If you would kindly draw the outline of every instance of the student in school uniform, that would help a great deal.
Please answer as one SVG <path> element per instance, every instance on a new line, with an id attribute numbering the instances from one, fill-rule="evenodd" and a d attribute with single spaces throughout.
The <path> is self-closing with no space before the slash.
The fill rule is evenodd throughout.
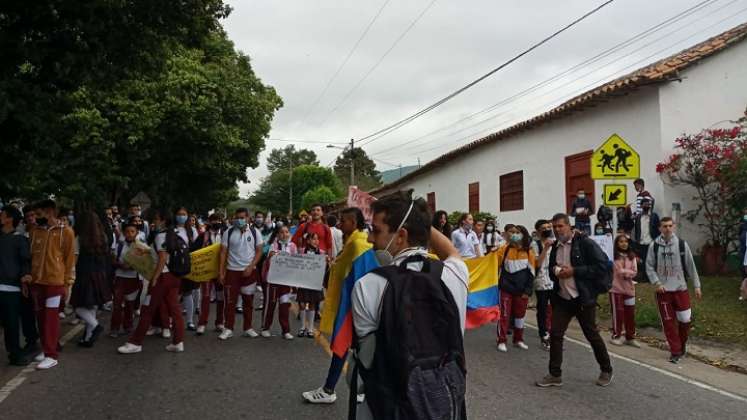
<path id="1" fill-rule="evenodd" d="M 199 318 L 196 333 L 198 335 L 204 335 L 210 312 L 210 305 L 211 293 L 215 293 L 216 305 L 216 312 L 215 327 L 217 332 L 222 332 L 224 325 L 224 314 L 225 308 L 223 292 L 223 287 L 219 282 L 217 278 L 200 284 L 200 297 L 201 297 Z M 208 224 L 204 233 L 199 236 L 196 242 L 197 248 L 202 248 L 221 243 L 223 224 L 220 213 L 213 213 L 208 218 Z"/>
<path id="2" fill-rule="evenodd" d="M 138 273 L 124 261 L 124 257 L 138 240 L 139 232 L 138 227 L 133 224 L 125 224 L 123 234 L 124 241 L 117 244 L 114 253 L 115 280 L 113 304 L 110 327 L 110 337 L 116 338 L 124 334 L 131 332 L 133 325 L 133 316 L 135 308 L 135 303 L 142 285 Z"/>
<path id="3" fill-rule="evenodd" d="M 290 340 L 294 338 L 290 332 L 289 319 L 289 312 L 291 301 L 291 287 L 281 285 L 267 284 L 267 288 L 265 294 L 265 313 L 263 326 L 261 335 L 266 338 L 271 337 L 270 327 L 272 326 L 275 307 L 279 305 L 278 314 L 278 320 L 281 327 L 283 338 Z M 295 244 L 290 241 L 290 232 L 287 226 L 282 226 L 277 228 L 276 237 L 271 243 L 265 267 L 265 274 L 269 271 L 269 267 L 272 262 L 273 257 L 279 254 L 288 254 L 292 255 L 298 252 Z"/>
<path id="4" fill-rule="evenodd" d="M 297 299 L 301 316 L 302 325 L 297 336 L 302 337 L 313 338 L 315 329 L 315 319 L 316 309 L 319 304 L 324 298 L 322 290 L 314 290 L 302 288 L 298 288 L 297 293 Z M 305 254 L 311 254 L 326 255 L 326 252 L 319 248 L 320 238 L 316 232 L 308 232 L 304 241 L 306 246 L 301 252 Z"/>
<path id="5" fill-rule="evenodd" d="M 196 327 L 194 321 L 196 302 L 199 302 L 195 295 L 195 291 L 199 289 L 200 285 L 196 282 L 182 277 L 181 282 L 181 292 L 182 304 L 185 314 L 185 321 L 187 330 L 192 331 L 196 331 Z M 196 219 L 192 218 L 189 214 L 186 208 L 182 207 L 176 210 L 174 219 L 177 233 L 185 242 L 191 252 L 197 249 L 195 242 L 198 237 L 198 233 L 194 224 Z"/>

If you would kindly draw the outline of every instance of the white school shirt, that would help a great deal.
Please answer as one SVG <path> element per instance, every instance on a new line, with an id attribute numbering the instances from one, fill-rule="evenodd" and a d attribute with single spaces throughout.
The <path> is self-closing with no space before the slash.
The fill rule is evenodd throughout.
<path id="1" fill-rule="evenodd" d="M 169 252 L 166 246 L 166 233 L 165 231 L 156 235 L 154 242 L 154 246 L 157 253 L 163 251 Z M 186 229 L 183 227 L 177 227 L 176 230 L 178 236 L 188 245 L 190 244 Z M 163 268 L 162 273 L 169 272 L 168 265 L 170 257 L 168 254 L 166 257 L 166 263 Z M 192 241 L 196 240 L 198 234 L 196 229 L 192 226 Z"/>
<path id="2" fill-rule="evenodd" d="M 121 242 L 121 251 L 117 257 L 119 245 L 115 246 L 113 253 L 114 256 L 120 264 L 126 263 L 123 258 L 134 243 L 131 244 L 124 241 Z M 115 276 L 125 278 L 137 278 L 138 275 L 135 269 L 129 269 L 117 268 L 115 272 Z"/>
<path id="3" fill-rule="evenodd" d="M 332 234 L 333 241 L 332 242 L 333 248 L 330 257 L 334 258 L 341 252 L 344 245 L 343 238 L 343 234 L 341 230 L 331 225 L 330 230 Z"/>
<path id="4" fill-rule="evenodd" d="M 475 232 L 471 230 L 467 233 L 462 227 L 452 232 L 451 237 L 451 241 L 460 253 L 463 258 L 474 258 L 478 256 L 475 252 L 475 246 L 480 246 L 480 242 Z"/>
<path id="5" fill-rule="evenodd" d="M 231 227 L 223 234 L 221 243 L 223 247 L 228 248 L 227 269 L 233 271 L 243 271 L 251 264 L 255 257 L 256 253 L 256 247 L 260 247 L 264 245 L 261 233 L 258 229 L 249 226 L 242 232 L 239 228 Z M 255 235 L 252 235 L 251 229 L 254 230 Z M 255 236 L 257 243 L 254 242 Z"/>

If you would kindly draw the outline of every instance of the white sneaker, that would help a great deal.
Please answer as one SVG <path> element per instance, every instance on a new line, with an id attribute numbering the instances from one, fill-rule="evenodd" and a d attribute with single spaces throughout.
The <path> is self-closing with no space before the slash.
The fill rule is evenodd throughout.
<path id="1" fill-rule="evenodd" d="M 283 336 L 284 339 L 289 340 L 293 340 L 294 338 L 294 336 L 292 334 L 288 333 L 284 333 Z"/>
<path id="2" fill-rule="evenodd" d="M 63 312 L 61 312 L 58 315 L 60 320 L 61 319 L 65 319 L 66 317 L 65 313 Z"/>
<path id="3" fill-rule="evenodd" d="M 247 329 L 249 330 L 244 331 L 243 336 L 245 337 L 254 338 L 259 337 L 259 335 L 253 328 Z"/>
<path id="4" fill-rule="evenodd" d="M 138 353 L 142 351 L 142 346 L 133 344 L 128 342 L 124 345 L 119 347 L 117 350 L 120 354 L 129 354 Z"/>
<path id="5" fill-rule="evenodd" d="M 45 356 L 43 352 L 35 356 L 34 361 L 37 362 L 42 362 L 45 358 Z"/>
<path id="6" fill-rule="evenodd" d="M 137 317 L 139 317 L 141 313 L 140 310 L 141 309 L 137 309 L 136 311 L 135 309 L 134 315 Z"/>
<path id="7" fill-rule="evenodd" d="M 216 332 L 221 332 L 226 329 L 224 324 L 218 324 L 215 329 Z"/>
<path id="8" fill-rule="evenodd" d="M 45 357 L 36 367 L 37 370 L 44 370 L 49 369 L 57 365 L 58 361 L 55 359 L 47 357 Z"/>
<path id="9" fill-rule="evenodd" d="M 523 350 L 528 350 L 528 346 L 522 341 L 516 343 L 514 343 L 514 346 L 519 348 Z"/>
<path id="10" fill-rule="evenodd" d="M 632 340 L 627 340 L 623 343 L 625 344 L 632 347 L 637 348 L 641 348 L 641 347 L 640 343 L 636 340 L 634 339 L 630 339 Z"/>
<path id="11" fill-rule="evenodd" d="M 203 335 L 205 333 L 206 327 L 203 325 L 201 325 L 197 327 L 196 332 L 197 335 Z"/>
<path id="12" fill-rule="evenodd" d="M 170 329 L 166 328 L 164 328 L 162 332 L 162 337 L 167 339 L 170 338 L 171 338 L 171 333 Z"/>
<path id="13" fill-rule="evenodd" d="M 612 338 L 610 341 L 611 344 L 618 346 L 622 346 L 624 344 L 624 340 L 622 337 L 618 337 L 616 338 Z"/>
<path id="14" fill-rule="evenodd" d="M 177 352 L 184 352 L 184 344 L 185 343 L 181 342 L 177 344 L 170 344 L 166 346 L 166 351 L 179 353 Z"/>
<path id="15" fill-rule="evenodd" d="M 233 333 L 232 330 L 228 329 L 224 329 L 218 337 L 221 340 L 226 340 L 233 337 Z"/>
<path id="16" fill-rule="evenodd" d="M 162 333 L 162 329 L 158 327 L 150 327 L 146 333 L 146 336 L 160 335 Z"/>
<path id="17" fill-rule="evenodd" d="M 266 338 L 270 338 L 271 336 L 271 334 L 269 330 L 262 330 L 260 334 L 262 337 Z"/>
<path id="18" fill-rule="evenodd" d="M 321 387 L 312 391 L 304 392 L 302 395 L 305 400 L 310 403 L 317 404 L 331 404 L 335 402 L 337 398 L 336 393 L 329 394 L 324 391 L 323 387 Z"/>
<path id="19" fill-rule="evenodd" d="M 507 352 L 507 347 L 505 343 L 499 343 L 498 346 L 498 351 L 503 352 Z"/>
<path id="20" fill-rule="evenodd" d="M 365 400 L 365 394 L 357 394 L 356 400 L 357 398 L 357 403 L 360 404 L 364 402 Z"/>

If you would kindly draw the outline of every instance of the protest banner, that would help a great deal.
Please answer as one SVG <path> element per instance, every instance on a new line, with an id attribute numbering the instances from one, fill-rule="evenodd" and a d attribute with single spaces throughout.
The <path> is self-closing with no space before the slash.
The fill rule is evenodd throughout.
<path id="1" fill-rule="evenodd" d="M 376 198 L 354 186 L 350 186 L 348 191 L 347 206 L 352 207 L 359 208 L 364 216 L 366 223 L 371 223 L 373 215 L 371 209 L 371 203 L 376 200 Z"/>
<path id="2" fill-rule="evenodd" d="M 219 261 L 221 249 L 221 243 L 217 243 L 190 253 L 191 261 L 191 272 L 185 277 L 196 282 L 206 282 L 218 277 Z"/>
<path id="3" fill-rule="evenodd" d="M 612 235 L 595 235 L 590 238 L 595 241 L 605 253 L 608 257 L 610 261 L 614 261 L 614 240 Z"/>
<path id="4" fill-rule="evenodd" d="M 146 279 L 150 280 L 153 276 L 156 264 L 156 256 L 155 252 L 151 247 L 144 243 L 137 241 L 136 240 L 123 257 L 124 261 Z"/>
<path id="5" fill-rule="evenodd" d="M 314 254 L 278 254 L 272 257 L 269 268 L 267 281 L 272 284 L 282 285 L 294 287 L 299 287 L 314 290 L 323 290 L 323 280 L 326 268 L 326 256 Z"/>

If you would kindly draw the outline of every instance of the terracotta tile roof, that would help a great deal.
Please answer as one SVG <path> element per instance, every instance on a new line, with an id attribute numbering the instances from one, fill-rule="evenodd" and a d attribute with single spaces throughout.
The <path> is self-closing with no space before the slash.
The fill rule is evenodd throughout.
<path id="1" fill-rule="evenodd" d="M 375 189 L 370 193 L 375 193 L 392 189 L 437 167 L 464 156 L 465 152 L 511 137 L 519 132 L 537 127 L 547 122 L 564 116 L 574 111 L 578 111 L 596 103 L 618 96 L 623 96 L 643 86 L 676 80 L 679 72 L 697 63 L 701 60 L 744 40 L 747 36 L 747 23 L 744 23 L 687 49 L 585 92 L 544 113 L 474 141 L 451 151 L 429 162 L 417 170 L 391 183 Z"/>

